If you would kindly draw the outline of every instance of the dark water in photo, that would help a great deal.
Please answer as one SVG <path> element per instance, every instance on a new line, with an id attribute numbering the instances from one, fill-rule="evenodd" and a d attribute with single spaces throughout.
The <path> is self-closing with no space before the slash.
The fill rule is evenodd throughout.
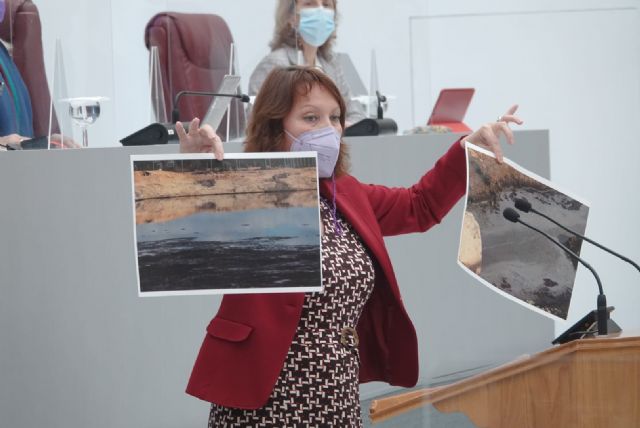
<path id="1" fill-rule="evenodd" d="M 275 238 L 253 239 L 238 242 L 200 241 L 186 238 L 138 243 L 141 284 L 142 291 L 173 291 L 180 290 L 291 287 L 316 287 L 320 286 L 319 252 L 317 246 L 292 245 L 279 245 L 278 242 L 287 238 Z"/>
<path id="2" fill-rule="evenodd" d="M 169 221 L 138 224 L 136 228 L 138 243 L 138 261 L 142 291 L 181 291 L 188 290 L 289 287 L 319 287 L 321 283 L 320 260 L 319 216 L 317 207 L 266 207 L 259 209 L 220 212 L 209 209 Z M 255 198 L 255 195 L 236 195 L 241 198 Z M 173 203 L 169 198 L 167 204 Z"/>
<path id="3" fill-rule="evenodd" d="M 579 233 L 585 233 L 588 212 L 588 207 L 563 194 L 553 190 L 543 191 L 537 189 L 520 188 L 503 191 L 495 201 L 472 202 L 466 207 L 474 216 L 480 227 L 482 242 L 482 262 L 480 276 L 495 287 L 558 317 L 566 319 L 576 273 L 577 262 L 558 247 L 543 236 L 519 224 L 512 223 L 504 218 L 502 213 L 505 208 L 513 206 L 515 198 L 524 197 L 529 200 L 534 208 Z M 544 231 L 578 254 L 580 253 L 580 241 L 550 222 L 532 213 L 520 213 L 522 220 Z"/>

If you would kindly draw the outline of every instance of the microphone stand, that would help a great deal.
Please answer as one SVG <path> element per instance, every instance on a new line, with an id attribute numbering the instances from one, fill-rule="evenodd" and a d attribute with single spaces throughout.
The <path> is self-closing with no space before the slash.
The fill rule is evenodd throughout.
<path id="1" fill-rule="evenodd" d="M 228 94 L 200 91 L 189 91 L 185 90 L 177 93 L 174 102 L 174 107 L 172 111 L 172 119 L 171 123 L 153 123 L 120 140 L 121 143 L 126 146 L 141 145 L 164 144 L 178 139 L 175 124 L 179 119 L 179 115 L 178 102 L 183 95 L 208 96 L 215 96 L 236 98 L 245 103 L 250 101 L 250 97 L 244 94 Z M 189 122 L 182 122 L 185 131 L 188 132 L 189 126 Z"/>
<path id="2" fill-rule="evenodd" d="M 506 219 L 515 223 L 519 223 L 541 234 L 563 250 L 577 260 L 584 266 L 591 271 L 595 278 L 598 286 L 599 292 L 597 299 L 597 303 L 596 318 L 598 335 L 608 335 L 608 324 L 609 318 L 606 299 L 600 278 L 596 271 L 585 261 L 579 256 L 545 232 L 519 219 L 520 215 L 512 208 L 507 208 L 503 211 L 503 215 Z"/>
<path id="3" fill-rule="evenodd" d="M 174 99 L 172 114 L 172 123 L 176 123 L 179 119 L 179 112 L 178 103 L 180 99 L 183 95 L 222 97 L 236 98 L 240 100 L 245 103 L 250 101 L 250 97 L 245 94 L 227 94 L 211 92 L 203 91 L 196 91 L 184 90 L 177 93 Z"/>
<path id="4" fill-rule="evenodd" d="M 517 222 L 529 228 L 542 234 L 577 260 L 584 266 L 591 271 L 595 278 L 598 286 L 599 292 L 597 299 L 597 321 L 598 335 L 608 335 L 607 323 L 608 315 L 606 297 L 604 293 L 601 281 L 596 271 L 588 263 L 568 248 L 545 232 L 530 225 L 517 218 Z"/>
<path id="5" fill-rule="evenodd" d="M 520 210 L 526 212 L 530 211 L 544 218 L 553 223 L 562 229 L 576 236 L 621 259 L 632 265 L 640 272 L 640 266 L 630 259 L 598 243 L 587 237 L 576 232 L 561 224 L 555 220 L 541 212 L 540 212 L 533 208 L 527 200 L 523 198 L 516 199 L 515 207 Z"/>

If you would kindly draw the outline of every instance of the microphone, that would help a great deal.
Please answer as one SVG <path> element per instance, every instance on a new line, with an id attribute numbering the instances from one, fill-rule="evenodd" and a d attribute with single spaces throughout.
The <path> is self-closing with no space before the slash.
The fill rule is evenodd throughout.
<path id="1" fill-rule="evenodd" d="M 377 107 L 377 119 L 383 119 L 383 103 L 387 103 L 387 97 L 383 95 L 377 90 L 376 89 Z"/>
<path id="2" fill-rule="evenodd" d="M 521 220 L 519 213 L 512 208 L 505 208 L 502 215 L 508 220 L 514 223 L 519 223 L 541 234 L 566 252 L 578 261 L 584 266 L 591 271 L 595 278 L 598 286 L 599 292 L 597 299 L 597 323 L 598 335 L 608 335 L 608 315 L 606 297 L 604 294 L 602 284 L 598 274 L 591 266 L 579 256 L 545 232 Z"/>
<path id="3" fill-rule="evenodd" d="M 524 198 L 517 198 L 515 201 L 515 207 L 519 210 L 525 212 L 532 212 L 540 216 L 541 216 L 555 224 L 564 230 L 574 235 L 619 258 L 635 267 L 640 273 L 640 266 L 636 263 L 628 258 L 594 241 L 589 238 L 574 231 L 564 226 L 548 216 L 534 209 L 529 201 Z"/>
<path id="4" fill-rule="evenodd" d="M 250 97 L 245 94 L 228 94 L 218 93 L 203 91 L 194 91 L 184 90 L 177 93 L 174 99 L 174 107 L 172 111 L 172 123 L 178 122 L 179 118 L 179 112 L 178 103 L 181 97 L 184 95 L 223 97 L 237 98 L 242 102 L 247 103 L 250 101 Z"/>
<path id="5" fill-rule="evenodd" d="M 183 95 L 210 96 L 214 96 L 236 98 L 243 102 L 250 102 L 250 96 L 243 94 L 229 94 L 200 91 L 191 91 L 185 90 L 177 93 L 174 100 L 174 106 L 170 123 L 153 123 L 127 136 L 120 140 L 121 144 L 125 146 L 151 145 L 158 144 L 167 144 L 168 142 L 177 141 L 178 137 L 175 124 L 179 119 L 179 113 L 178 102 Z M 189 128 L 190 122 L 182 122 L 185 132 L 189 133 Z"/>

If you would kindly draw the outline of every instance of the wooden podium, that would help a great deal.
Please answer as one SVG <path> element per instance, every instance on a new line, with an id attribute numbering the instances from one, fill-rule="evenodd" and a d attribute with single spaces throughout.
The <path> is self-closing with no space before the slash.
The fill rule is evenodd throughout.
<path id="1" fill-rule="evenodd" d="M 594 428 L 611 427 L 640 427 L 640 336 L 583 339 L 567 343 L 530 357 L 524 358 L 453 384 L 406 393 L 374 401 L 371 406 L 370 414 L 373 424 L 430 403 L 442 413 L 463 412 L 476 426 L 485 428 L 568 427 Z"/>

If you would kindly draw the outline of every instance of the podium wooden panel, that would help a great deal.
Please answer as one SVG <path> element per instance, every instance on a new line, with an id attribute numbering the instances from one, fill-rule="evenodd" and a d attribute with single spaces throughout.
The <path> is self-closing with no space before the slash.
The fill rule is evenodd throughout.
<path id="1" fill-rule="evenodd" d="M 462 412 L 478 427 L 488 428 L 567 427 L 596 428 L 609 427 L 616 428 L 640 427 L 640 336 L 628 337 L 584 339 L 568 343 L 458 382 L 448 385 L 416 391 L 374 401 L 370 411 L 372 421 L 376 423 L 413 409 L 430 404 L 443 413 Z"/>

